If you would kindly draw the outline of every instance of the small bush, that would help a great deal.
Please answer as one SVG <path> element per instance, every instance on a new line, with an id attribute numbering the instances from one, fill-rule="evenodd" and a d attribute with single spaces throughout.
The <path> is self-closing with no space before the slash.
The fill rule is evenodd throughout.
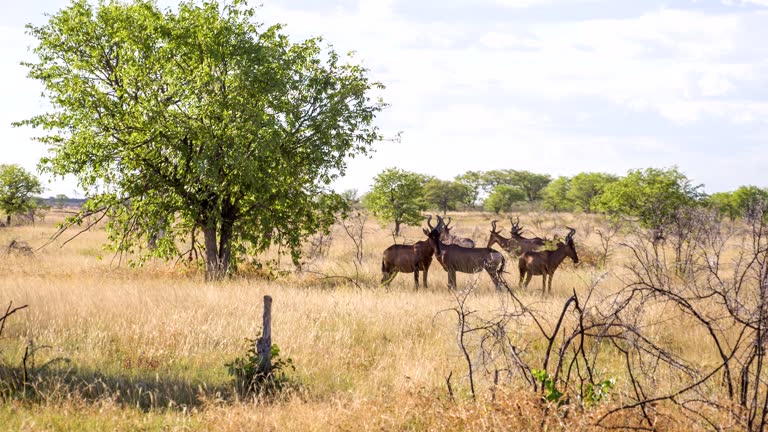
<path id="1" fill-rule="evenodd" d="M 246 339 L 248 350 L 244 357 L 239 357 L 227 364 L 229 374 L 235 378 L 235 387 L 238 394 L 243 397 L 251 396 L 268 395 L 282 391 L 290 382 L 287 372 L 288 369 L 295 371 L 295 367 L 291 358 L 281 358 L 278 344 L 271 345 L 272 368 L 271 372 L 265 374 L 260 368 L 260 359 L 256 351 L 256 339 Z"/>

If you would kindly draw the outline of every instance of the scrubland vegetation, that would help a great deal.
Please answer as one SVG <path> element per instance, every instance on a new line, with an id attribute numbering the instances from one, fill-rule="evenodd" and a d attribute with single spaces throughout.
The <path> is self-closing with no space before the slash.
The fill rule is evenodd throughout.
<path id="1" fill-rule="evenodd" d="M 753 185 L 710 196 L 675 167 L 631 170 L 624 177 L 592 171 L 559 178 L 517 169 L 466 172 L 449 181 L 392 167 L 378 174 L 367 194 L 333 192 L 331 185 L 345 174 L 349 159 L 370 153 L 379 142 L 401 138 L 384 134 L 374 120 L 388 105 L 381 97 L 384 88 L 352 54 L 340 56 L 319 37 L 293 43 L 281 26 L 256 24 L 257 10 L 243 2 L 185 2 L 166 10 L 147 0 L 93 4 L 79 0 L 49 16 L 46 24 L 28 26 L 34 59 L 23 64 L 42 87 L 47 110 L 13 124 L 37 129 L 50 154 L 40 160 L 39 171 L 57 178 L 72 175 L 86 198 L 78 209 L 64 209 L 65 195 L 40 200 L 41 182 L 19 165 L 0 164 L 0 209 L 6 216 L 0 237 L 0 430 L 583 430 L 621 428 L 636 430 L 764 430 L 768 421 L 766 346 L 768 342 L 768 287 L 767 190 Z M 542 293 L 539 275 L 527 289 L 517 288 L 517 257 L 506 252 L 506 284 L 493 285 L 486 274 L 459 274 L 457 288 L 448 290 L 445 270 L 433 259 L 428 288 L 414 289 L 412 275 L 398 275 L 390 286 L 381 287 L 381 252 L 391 244 L 424 240 L 422 225 L 428 208 L 450 213 L 453 235 L 480 246 L 487 244 L 493 219 L 508 233 L 510 217 L 557 249 L 559 237 L 572 257 L 555 272 L 552 292 Z M 274 298 L 272 332 L 275 374 L 253 375 L 252 341 L 260 335 L 262 296 Z M 441 246 L 442 219 L 429 236 L 441 258 L 462 257 L 450 269 L 499 271 L 500 253 Z M 528 269 L 550 271 L 540 258 Z M 259 376 L 246 383 L 232 376 Z"/>
<path id="2" fill-rule="evenodd" d="M 487 274 L 459 275 L 459 291 L 448 291 L 445 271 L 434 260 L 427 289 L 414 290 L 412 274 L 399 274 L 388 288 L 379 288 L 381 251 L 392 243 L 391 231 L 368 219 L 363 228 L 362 255 L 340 224 L 329 235 L 306 243 L 300 270 L 275 249 L 242 265 L 235 277 L 219 283 L 203 283 L 203 269 L 152 261 L 134 268 L 102 249 L 106 234 L 98 225 L 60 248 L 63 239 L 27 257 L 9 250 L 0 261 L 0 300 L 28 306 L 7 318 L 0 342 L 2 397 L 0 424 L 11 430 L 172 429 L 215 430 L 451 430 L 592 429 L 599 425 L 680 430 L 708 428 L 744 429 L 761 422 L 765 392 L 762 343 L 752 343 L 764 329 L 758 319 L 764 306 L 765 269 L 749 267 L 742 286 L 731 284 L 750 258 L 765 265 L 765 239 L 753 237 L 753 227 L 742 220 L 718 223 L 717 228 L 729 237 L 690 237 L 682 245 L 692 247 L 689 270 L 677 268 L 674 237 L 654 246 L 647 232 L 625 225 L 620 229 L 593 215 L 528 213 L 517 215 L 528 231 L 541 236 L 565 235 L 564 225 L 575 227 L 580 264 L 564 263 L 554 276 L 553 293 L 543 297 L 538 276 L 525 291 L 517 289 L 516 260 L 508 255 L 506 279 L 513 292 L 496 292 Z M 253 396 L 239 395 L 225 365 L 248 350 L 246 339 L 260 335 L 261 297 L 273 295 L 273 342 L 279 346 L 281 358 L 294 360 L 282 390 Z M 21 239 L 35 248 L 47 242 L 63 215 L 55 210 L 41 224 L 0 229 L 0 245 Z M 476 239 L 479 246 L 487 242 L 492 214 L 454 213 L 457 233 Z M 404 241 L 422 240 L 421 228 L 404 227 Z M 709 268 L 717 262 L 724 289 L 718 291 Z M 722 241 L 721 254 L 703 256 Z M 757 254 L 747 254 L 756 240 Z M 715 340 L 728 358 L 724 362 Z M 557 374 L 549 387 L 545 381 Z"/>

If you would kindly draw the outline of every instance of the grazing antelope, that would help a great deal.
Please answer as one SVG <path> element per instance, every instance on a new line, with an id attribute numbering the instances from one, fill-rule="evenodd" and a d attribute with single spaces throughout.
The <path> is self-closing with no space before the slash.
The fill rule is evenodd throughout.
<path id="1" fill-rule="evenodd" d="M 441 241 L 447 244 L 453 244 L 468 248 L 473 248 L 476 246 L 474 241 L 472 239 L 460 237 L 450 234 L 450 230 L 454 228 L 450 226 L 452 218 L 448 217 L 448 222 L 444 224 L 441 233 Z"/>
<path id="2" fill-rule="evenodd" d="M 575 233 L 575 229 L 567 227 L 570 231 L 566 237 L 564 242 L 558 242 L 556 250 L 546 250 L 535 252 L 526 252 L 522 254 L 518 261 L 520 274 L 520 287 L 527 287 L 533 275 L 543 275 L 543 292 L 551 292 L 551 287 L 553 275 L 566 256 L 571 258 L 574 263 L 578 263 L 579 260 L 573 239 Z M 549 276 L 549 282 L 547 285 L 547 276 Z M 525 276 L 525 283 L 522 282 Z"/>
<path id="3" fill-rule="evenodd" d="M 395 244 L 387 248 L 383 253 L 381 266 L 382 276 L 381 284 L 387 286 L 399 272 L 408 273 L 414 273 L 414 280 L 415 288 L 419 288 L 419 271 L 423 271 L 423 286 L 427 289 L 427 284 L 428 270 L 431 264 L 434 250 L 430 242 L 427 240 L 417 242 L 412 245 Z M 434 229 L 431 225 L 431 215 L 428 216 L 427 224 L 430 229 Z M 424 235 L 429 235 L 429 231 L 423 228 Z"/>
<path id="4" fill-rule="evenodd" d="M 438 226 L 430 231 L 428 238 L 437 260 L 448 273 L 448 288 L 456 288 L 456 272 L 469 273 L 473 274 L 484 270 L 488 273 L 495 285 L 496 289 L 500 291 L 502 286 L 509 288 L 502 276 L 505 265 L 505 260 L 503 254 L 493 249 L 487 248 L 469 248 L 453 244 L 446 244 L 442 242 L 440 229 L 443 228 L 444 223 L 441 217 L 437 215 L 438 221 Z"/>

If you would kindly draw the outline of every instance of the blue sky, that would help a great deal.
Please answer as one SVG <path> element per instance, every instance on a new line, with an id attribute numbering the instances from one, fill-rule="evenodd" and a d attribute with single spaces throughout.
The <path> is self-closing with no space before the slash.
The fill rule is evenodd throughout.
<path id="1" fill-rule="evenodd" d="M 768 0 L 672 0 L 667 2 L 603 0 L 489 0 L 469 1 L 355 0 L 333 1 L 303 0 L 265 1 L 256 18 L 266 24 L 285 23 L 285 32 L 295 40 L 321 35 L 340 52 L 357 51 L 353 61 L 363 62 L 387 88 L 380 95 L 391 105 L 377 121 L 388 136 L 402 130 L 402 143 L 378 143 L 372 157 L 349 160 L 347 176 L 335 184 L 338 189 L 368 190 L 375 173 L 392 166 L 449 179 L 468 170 L 520 169 L 560 176 L 595 170 L 621 175 L 634 168 L 677 166 L 708 192 L 731 190 L 741 185 L 768 185 Z M 32 171 L 46 149 L 29 139 L 36 131 L 10 128 L 10 123 L 45 110 L 38 85 L 25 77 L 26 70 L 17 64 L 30 56 L 26 48 L 33 42 L 24 34 L 23 23 L 44 21 L 43 12 L 53 12 L 68 2 L 57 0 L 31 0 L 6 4 L 0 22 L 0 95 L 1 163 L 19 163 Z M 73 195 L 75 182 L 69 179 L 48 184 L 49 192 Z"/>

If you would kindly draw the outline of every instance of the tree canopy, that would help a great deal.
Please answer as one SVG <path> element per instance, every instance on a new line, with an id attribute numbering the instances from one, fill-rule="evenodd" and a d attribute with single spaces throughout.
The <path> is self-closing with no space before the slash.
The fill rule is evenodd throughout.
<path id="1" fill-rule="evenodd" d="M 606 186 L 618 179 L 616 176 L 606 173 L 592 172 L 578 173 L 570 179 L 568 190 L 566 194 L 569 201 L 581 210 L 587 213 L 593 213 L 595 209 L 596 200 L 603 192 Z"/>
<path id="2" fill-rule="evenodd" d="M 344 207 L 344 200 L 329 188 L 331 182 L 345 173 L 346 158 L 365 153 L 382 137 L 372 121 L 386 105 L 370 93 L 383 86 L 368 79 L 368 69 L 342 61 L 337 53 L 318 38 L 292 43 L 278 25 L 267 27 L 252 22 L 256 11 L 241 0 L 224 6 L 213 0 L 199 5 L 187 0 L 174 9 L 161 10 L 152 0 L 91 3 L 85 0 L 74 0 L 39 27 L 28 25 L 28 31 L 36 40 L 37 61 L 26 64 L 30 77 L 40 81 L 53 110 L 17 124 L 43 128 L 48 134 L 38 139 L 50 146 L 51 156 L 41 160 L 42 170 L 58 175 L 74 174 L 90 198 L 79 217 L 68 221 L 77 224 L 85 214 L 110 213 L 108 228 L 114 249 L 120 252 L 133 252 L 161 229 L 165 234 L 150 254 L 167 258 L 183 253 L 178 246 L 195 242 L 195 232 L 203 233 L 207 278 L 218 278 L 230 271 L 230 265 L 246 252 L 258 253 L 274 243 L 285 244 L 296 261 L 304 237 L 330 226 L 335 212 Z"/>
<path id="3" fill-rule="evenodd" d="M 649 168 L 642 170 L 630 170 L 626 176 L 605 186 L 604 192 L 600 195 L 595 203 L 597 210 L 616 216 L 622 215 L 636 217 L 640 223 L 649 228 L 659 228 L 673 220 L 679 210 L 693 206 L 702 198 L 701 185 L 693 185 L 689 179 L 675 167 L 665 169 Z"/>
<path id="4" fill-rule="evenodd" d="M 487 211 L 491 211 L 497 214 L 503 211 L 508 211 L 515 202 L 523 201 L 526 198 L 525 193 L 517 188 L 507 185 L 502 184 L 495 187 L 484 203 L 485 208 Z"/>
<path id="5" fill-rule="evenodd" d="M 10 224 L 12 216 L 24 214 L 28 213 L 37 207 L 37 201 L 34 195 L 43 193 L 43 189 L 38 178 L 19 165 L 15 164 L 2 164 L 0 167 L 0 208 L 6 215 L 6 224 Z"/>
<path id="6" fill-rule="evenodd" d="M 483 192 L 484 184 L 483 173 L 478 171 L 469 171 L 455 177 L 455 182 L 461 184 L 466 189 L 466 194 L 464 197 L 464 202 L 468 207 L 473 207 L 477 206 L 482 190 Z"/>
<path id="7" fill-rule="evenodd" d="M 459 205 L 468 201 L 467 195 L 470 193 L 468 187 L 462 183 L 431 178 L 424 185 L 424 197 L 426 202 L 436 208 L 444 214 L 449 210 L 456 210 Z"/>
<path id="8" fill-rule="evenodd" d="M 568 193 L 570 186 L 570 178 L 564 176 L 560 176 L 549 183 L 541 192 L 542 200 L 546 208 L 555 211 L 566 211 L 572 209 L 573 205 L 568 198 Z"/>
<path id="9" fill-rule="evenodd" d="M 395 223 L 394 235 L 399 235 L 401 224 L 415 225 L 420 224 L 423 218 L 421 212 L 425 209 L 424 194 L 424 185 L 427 179 L 423 175 L 395 168 L 390 168 L 383 171 L 376 176 L 371 191 L 364 196 L 363 201 L 366 208 L 383 223 Z"/>

